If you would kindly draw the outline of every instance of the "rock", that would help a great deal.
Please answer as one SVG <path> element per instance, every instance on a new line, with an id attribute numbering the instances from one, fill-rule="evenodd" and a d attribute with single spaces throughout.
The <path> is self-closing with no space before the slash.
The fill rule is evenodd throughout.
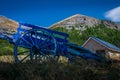
<path id="1" fill-rule="evenodd" d="M 18 22 L 15 21 L 7 18 L 8 17 L 0 16 L 0 33 L 10 35 L 15 33 L 17 29 L 18 25 Z"/>
<path id="2" fill-rule="evenodd" d="M 92 27 L 96 26 L 100 24 L 103 24 L 110 28 L 115 29 L 119 29 L 120 31 L 120 24 L 117 24 L 117 23 L 106 20 L 102 20 L 87 16 L 79 14 L 75 14 L 77 15 L 74 15 L 65 19 L 50 26 L 49 28 L 61 27 L 65 27 L 67 29 L 72 29 L 71 25 L 72 27 L 73 25 L 75 29 L 80 30 L 85 30 L 86 29 L 85 26 Z"/>
<path id="3" fill-rule="evenodd" d="M 120 24 L 118 23 L 113 22 L 108 20 L 102 20 L 102 23 L 109 28 L 114 29 L 120 30 Z"/>

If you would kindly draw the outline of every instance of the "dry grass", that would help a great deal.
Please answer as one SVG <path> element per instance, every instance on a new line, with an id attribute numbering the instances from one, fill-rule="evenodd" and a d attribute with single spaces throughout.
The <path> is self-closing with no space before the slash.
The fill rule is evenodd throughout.
<path id="1" fill-rule="evenodd" d="M 49 63 L 50 62 L 42 64 L 40 63 L 27 62 L 21 63 L 13 63 L 14 58 L 11 56 L 1 56 L 0 59 L 0 80 L 119 80 L 120 78 L 120 65 L 119 67 L 115 67 L 119 65 L 107 64 L 95 62 L 94 61 L 92 62 L 87 61 L 81 58 L 79 62 L 75 63 L 68 63 L 66 58 L 61 58 L 61 61 L 57 62 Z M 60 62 L 63 60 L 65 60 L 65 62 Z"/>
<path id="2" fill-rule="evenodd" d="M 0 56 L 0 62 L 13 63 L 14 61 L 14 57 L 10 55 L 6 55 L 4 56 Z"/>

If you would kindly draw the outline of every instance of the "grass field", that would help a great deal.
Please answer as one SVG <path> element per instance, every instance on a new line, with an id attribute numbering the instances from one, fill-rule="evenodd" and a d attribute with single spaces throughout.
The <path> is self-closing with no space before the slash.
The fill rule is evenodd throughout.
<path id="1" fill-rule="evenodd" d="M 29 62 L 19 63 L 14 63 L 14 58 L 11 56 L 0 56 L 0 80 L 120 80 L 120 67 L 119 63 L 114 63 L 110 64 L 94 62 L 89 62 L 83 59 L 80 60 L 79 63 L 69 63 L 65 61 L 66 62 L 61 62 L 43 63 L 45 64 Z"/>

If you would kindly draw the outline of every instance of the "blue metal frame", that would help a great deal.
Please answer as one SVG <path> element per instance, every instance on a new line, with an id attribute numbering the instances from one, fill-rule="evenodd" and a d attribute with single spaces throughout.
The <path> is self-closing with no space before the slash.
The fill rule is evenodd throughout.
<path id="1" fill-rule="evenodd" d="M 56 41 L 52 35 L 47 31 L 42 29 L 31 29 L 29 30 L 24 32 L 17 40 L 15 44 L 14 51 L 15 61 L 17 62 L 21 62 L 28 58 L 31 60 L 35 59 L 37 61 L 42 62 L 43 57 L 47 59 L 46 60 L 50 58 L 50 59 L 56 56 Z M 23 47 L 24 49 L 28 49 L 27 50 L 20 52 L 22 51 L 18 49 L 22 47 Z M 27 54 L 26 55 L 25 57 L 24 55 L 22 59 L 20 55 L 21 53 L 23 54 Z M 48 56 L 51 55 L 53 56 Z"/>
<path id="2" fill-rule="evenodd" d="M 70 59 L 68 60 L 72 60 L 72 55 L 77 55 L 75 56 L 83 57 L 89 59 L 94 59 L 98 61 L 102 60 L 101 59 L 99 56 L 94 54 L 88 50 L 75 44 L 71 44 L 67 39 L 67 38 L 69 35 L 65 33 L 56 31 L 41 27 L 42 26 L 37 26 L 29 24 L 23 23 L 19 23 L 19 27 L 17 29 L 17 34 L 16 32 L 13 36 L 13 40 L 5 39 L 10 41 L 15 45 L 14 47 L 14 51 L 15 61 L 17 62 L 21 62 L 28 58 L 31 60 L 35 60 L 40 62 L 48 60 L 52 60 L 51 59 L 56 57 L 58 58 L 60 56 L 64 56 L 68 58 Z M 24 54 L 27 56 L 22 56 L 22 58 L 21 58 L 20 54 Z M 22 52 L 21 51 L 22 49 L 20 48 L 24 48 Z"/>

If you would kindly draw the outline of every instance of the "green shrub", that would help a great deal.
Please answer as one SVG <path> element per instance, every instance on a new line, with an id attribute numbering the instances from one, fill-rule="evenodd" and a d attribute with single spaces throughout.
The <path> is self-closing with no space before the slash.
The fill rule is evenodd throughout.
<path id="1" fill-rule="evenodd" d="M 3 55 L 13 55 L 13 45 L 8 42 L 8 41 L 0 39 L 0 56 Z"/>
<path id="2" fill-rule="evenodd" d="M 84 27 L 87 29 L 83 31 L 79 30 L 75 30 L 74 26 L 71 30 L 68 30 L 64 27 L 57 27 L 52 30 L 55 30 L 63 32 L 70 34 L 69 35 L 68 39 L 69 41 L 79 45 L 82 45 L 90 36 L 94 36 L 106 41 L 111 43 L 119 47 L 120 47 L 120 41 L 119 43 L 120 39 L 120 36 L 119 38 L 120 34 L 120 31 L 118 30 L 107 28 L 105 25 L 101 24 L 100 25 L 93 27 L 86 27 L 88 26 Z"/>

